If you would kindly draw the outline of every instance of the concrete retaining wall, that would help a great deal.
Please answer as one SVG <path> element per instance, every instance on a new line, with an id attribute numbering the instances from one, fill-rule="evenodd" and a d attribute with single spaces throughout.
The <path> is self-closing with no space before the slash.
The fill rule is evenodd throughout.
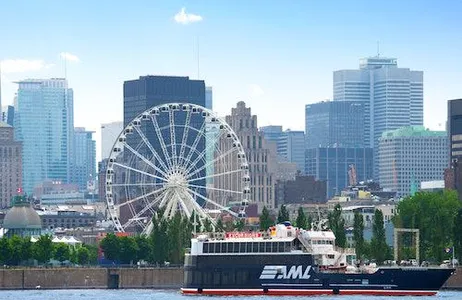
<path id="1" fill-rule="evenodd" d="M 108 288 L 109 275 L 118 275 L 119 281 L 118 288 L 157 288 L 161 289 L 170 288 L 180 288 L 183 282 L 183 268 L 143 268 L 139 269 L 123 268 L 51 268 L 49 269 L 4 269 L 0 270 L 0 289 L 34 289 L 38 288 L 47 289 L 92 289 L 90 288 L 104 289 Z"/>

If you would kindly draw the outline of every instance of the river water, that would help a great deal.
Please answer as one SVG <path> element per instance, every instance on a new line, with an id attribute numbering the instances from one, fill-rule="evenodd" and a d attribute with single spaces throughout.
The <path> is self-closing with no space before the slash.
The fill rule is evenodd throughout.
<path id="1" fill-rule="evenodd" d="M 121 299 L 126 300 L 140 300 L 144 299 L 167 300 L 209 300 L 212 298 L 219 298 L 221 297 L 199 296 L 183 296 L 178 291 L 174 290 L 161 291 L 157 290 L 27 290 L 25 291 L 0 291 L 0 299 L 23 300 L 68 300 L 117 300 Z M 442 299 L 446 300 L 453 299 L 462 299 L 462 291 L 441 291 L 436 296 L 428 297 L 381 297 L 359 296 L 331 296 L 309 297 L 302 297 L 312 300 L 324 300 L 328 299 L 355 300 L 363 299 L 374 300 L 390 300 L 394 299 L 407 300 L 413 299 L 417 300 Z M 289 300 L 300 299 L 301 297 L 291 297 L 261 296 L 241 297 L 222 297 L 228 300 L 242 300 L 248 298 L 255 300 L 274 300 L 278 299 Z"/>

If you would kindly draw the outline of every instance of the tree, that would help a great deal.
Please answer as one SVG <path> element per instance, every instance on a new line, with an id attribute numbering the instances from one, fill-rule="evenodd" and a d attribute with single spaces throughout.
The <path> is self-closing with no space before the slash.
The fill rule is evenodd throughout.
<path id="1" fill-rule="evenodd" d="M 234 228 L 238 231 L 240 232 L 244 230 L 245 225 L 245 221 L 243 219 L 239 219 L 234 222 Z"/>
<path id="2" fill-rule="evenodd" d="M 138 261 L 141 260 L 148 261 L 150 256 L 151 256 L 151 245 L 149 239 L 144 236 L 139 235 L 135 237 L 135 241 L 137 245 L 138 251 L 136 256 Z"/>
<path id="3" fill-rule="evenodd" d="M 332 231 L 334 234 L 336 238 L 336 245 L 343 248 L 346 247 L 346 239 L 345 226 L 345 222 L 341 214 L 342 214 L 342 209 L 340 205 L 336 204 L 333 211 L 329 213 L 328 217 L 328 221 L 329 227 Z"/>
<path id="4" fill-rule="evenodd" d="M 54 258 L 59 261 L 62 262 L 69 260 L 70 256 L 70 251 L 69 246 L 64 243 L 59 243 L 55 245 L 55 247 Z"/>
<path id="5" fill-rule="evenodd" d="M 104 253 L 104 257 L 109 260 L 116 261 L 120 260 L 120 243 L 119 239 L 115 234 L 109 233 L 101 240 L 100 245 L 101 248 Z"/>
<path id="6" fill-rule="evenodd" d="M 15 235 L 9 239 L 10 246 L 11 252 L 9 264 L 12 265 L 19 265 L 23 259 L 24 255 L 22 250 L 23 239 L 20 237 Z"/>
<path id="7" fill-rule="evenodd" d="M 285 205 L 281 205 L 280 209 L 278 213 L 278 217 L 277 219 L 278 223 L 282 223 L 286 221 L 290 221 L 290 218 L 289 213 L 286 208 Z"/>
<path id="8" fill-rule="evenodd" d="M 6 236 L 4 236 L 4 237 L 0 239 L 0 262 L 3 264 L 8 264 L 10 263 L 12 251 L 10 242 Z"/>
<path id="9" fill-rule="evenodd" d="M 80 265 L 85 265 L 89 263 L 90 259 L 90 252 L 86 247 L 82 246 L 77 249 L 77 260 Z"/>
<path id="10" fill-rule="evenodd" d="M 311 230 L 312 228 L 312 224 L 313 222 L 312 217 L 309 213 L 307 216 L 307 224 L 306 228 L 307 230 Z"/>
<path id="11" fill-rule="evenodd" d="M 124 236 L 119 238 L 119 243 L 120 247 L 119 258 L 121 263 L 124 264 L 130 264 L 137 261 L 137 255 L 139 250 L 134 238 L 126 236 Z"/>
<path id="12" fill-rule="evenodd" d="M 454 235 L 453 239 L 454 243 L 455 253 L 459 261 L 462 261 L 462 208 L 460 208 L 457 213 L 457 215 L 454 222 Z"/>
<path id="13" fill-rule="evenodd" d="M 224 225 L 221 218 L 219 218 L 216 223 L 215 231 L 217 232 L 221 232 L 224 231 Z"/>
<path id="14" fill-rule="evenodd" d="M 355 250 L 357 259 L 360 260 L 364 257 L 365 250 L 364 237 L 364 221 L 363 217 L 359 212 L 355 212 L 354 217 L 353 235 L 353 239 L 355 243 Z"/>
<path id="15" fill-rule="evenodd" d="M 267 209 L 265 205 L 262 210 L 262 212 L 259 218 L 260 224 L 260 230 L 268 230 L 268 228 L 272 226 L 275 223 L 271 220 L 268 209 Z"/>
<path id="16" fill-rule="evenodd" d="M 34 257 L 39 263 L 47 263 L 53 257 L 54 251 L 54 246 L 52 240 L 51 235 L 41 235 L 38 240 L 34 243 L 33 247 Z"/>
<path id="17" fill-rule="evenodd" d="M 24 237 L 21 244 L 22 259 L 25 261 L 29 260 L 33 258 L 33 244 L 30 239 L 30 237 Z"/>
<path id="18" fill-rule="evenodd" d="M 182 217 L 180 213 L 176 212 L 174 216 L 168 222 L 168 253 L 169 261 L 176 264 L 181 263 L 183 259 L 182 258 L 184 249 L 183 244 L 181 223 Z M 206 219 L 209 223 L 210 229 L 211 229 L 211 224 L 210 220 Z M 211 230 L 207 230 L 207 232 L 213 231 Z"/>
<path id="19" fill-rule="evenodd" d="M 82 247 L 87 249 L 89 253 L 89 257 L 88 262 L 90 264 L 97 264 L 98 254 L 98 247 L 94 245 L 84 244 L 83 243 Z"/>
<path id="20" fill-rule="evenodd" d="M 459 210 L 462 206 L 455 191 L 446 190 L 442 192 L 417 192 L 414 196 L 408 197 L 399 202 L 397 209 L 397 214 L 394 219 L 395 228 L 404 228 L 419 229 L 420 237 L 420 256 L 422 260 L 427 260 L 442 261 L 444 258 L 444 249 L 452 244 L 454 237 L 454 232 L 455 220 Z M 398 251 L 402 253 L 402 246 Z"/>
<path id="21" fill-rule="evenodd" d="M 213 229 L 211 221 L 210 222 L 209 218 L 205 218 L 203 221 L 202 227 L 204 232 L 213 232 Z"/>
<path id="22" fill-rule="evenodd" d="M 386 243 L 385 231 L 383 219 L 383 214 L 381 210 L 377 209 L 375 211 L 373 223 L 373 235 L 371 241 L 371 256 L 376 259 L 377 263 L 381 264 L 387 257 L 390 252 L 388 245 Z"/>
<path id="23" fill-rule="evenodd" d="M 307 218 L 302 207 L 299 207 L 298 212 L 297 218 L 296 221 L 296 226 L 303 229 L 308 229 L 308 225 Z"/>

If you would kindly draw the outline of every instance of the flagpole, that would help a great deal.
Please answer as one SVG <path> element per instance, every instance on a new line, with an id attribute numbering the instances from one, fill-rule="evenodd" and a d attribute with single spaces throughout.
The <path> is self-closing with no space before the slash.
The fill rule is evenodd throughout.
<path id="1" fill-rule="evenodd" d="M 454 245 L 452 248 L 452 267 L 454 267 L 455 256 Z"/>

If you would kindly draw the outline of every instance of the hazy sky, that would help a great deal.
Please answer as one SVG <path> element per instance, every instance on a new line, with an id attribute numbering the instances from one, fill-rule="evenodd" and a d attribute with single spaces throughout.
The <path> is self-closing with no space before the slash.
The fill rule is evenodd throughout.
<path id="1" fill-rule="evenodd" d="M 376 55 L 379 40 L 381 55 L 397 57 L 399 66 L 424 71 L 424 97 L 425 125 L 434 129 L 445 129 L 447 99 L 462 97 L 462 1 L 395 0 L 391 1 L 307 1 L 257 1 L 253 0 L 213 1 L 66 1 L 36 1 L 17 0 L 0 2 L 0 58 L 3 68 L 3 104 L 11 104 L 17 86 L 11 82 L 26 78 L 64 77 L 63 53 L 67 58 L 67 76 L 75 94 L 75 126 L 83 126 L 96 131 L 99 158 L 100 124 L 122 119 L 123 103 L 122 91 L 123 81 L 137 78 L 141 75 L 176 75 L 197 78 L 197 39 L 199 40 L 200 76 L 214 91 L 214 110 L 221 115 L 228 114 L 237 101 L 245 100 L 259 119 L 259 126 L 272 124 L 294 129 L 304 129 L 304 104 L 332 98 L 332 71 L 339 69 L 357 68 L 361 57 Z"/>

